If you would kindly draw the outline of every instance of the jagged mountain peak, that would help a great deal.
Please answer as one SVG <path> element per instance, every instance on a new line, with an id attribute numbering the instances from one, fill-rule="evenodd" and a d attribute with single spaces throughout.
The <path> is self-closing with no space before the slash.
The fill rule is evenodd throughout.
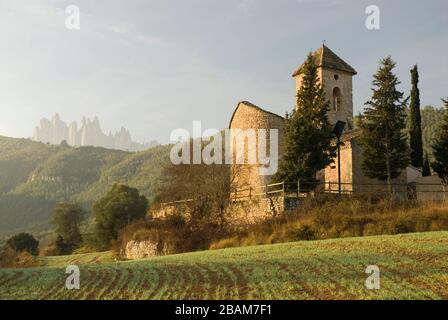
<path id="1" fill-rule="evenodd" d="M 83 116 L 81 122 L 80 128 L 75 120 L 68 125 L 62 120 L 57 112 L 52 117 L 50 121 L 46 118 L 41 119 L 40 124 L 35 130 L 32 139 L 43 143 L 58 144 L 65 140 L 70 146 L 95 146 L 128 151 L 141 151 L 154 146 L 154 143 L 148 144 L 144 144 L 138 143 L 132 140 L 129 130 L 123 127 L 118 132 L 106 134 L 102 131 L 99 118 L 96 116 L 92 119 Z"/>

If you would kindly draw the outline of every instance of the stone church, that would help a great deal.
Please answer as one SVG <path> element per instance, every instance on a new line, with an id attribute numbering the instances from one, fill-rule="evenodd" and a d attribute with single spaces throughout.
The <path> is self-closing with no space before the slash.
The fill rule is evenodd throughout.
<path id="1" fill-rule="evenodd" d="M 353 77 L 357 74 L 356 70 L 334 53 L 334 52 L 324 45 L 312 54 L 318 64 L 318 72 L 320 83 L 331 106 L 328 115 L 330 123 L 335 124 L 339 119 L 347 124 L 341 139 L 343 143 L 341 147 L 341 174 L 342 190 L 346 192 L 363 192 L 386 191 L 386 183 L 366 177 L 362 172 L 361 165 L 362 149 L 358 142 L 359 132 L 353 129 L 353 98 L 352 89 Z M 279 143 L 279 156 L 281 157 L 283 146 L 283 136 L 284 118 L 254 105 L 244 100 L 238 104 L 231 118 L 229 126 L 230 129 L 278 129 Z M 233 186 L 239 188 L 249 187 L 255 188 L 271 182 L 273 176 L 261 176 L 258 171 L 259 165 L 234 165 L 234 170 Z M 336 158 L 334 163 L 316 174 L 316 178 L 322 182 L 322 187 L 327 191 L 338 191 L 338 171 Z M 406 192 L 406 184 L 421 174 L 418 169 L 410 167 L 393 183 L 398 185 L 395 191 L 400 192 Z M 292 76 L 296 83 L 296 92 L 301 86 L 303 75 L 303 64 L 293 72 Z"/>

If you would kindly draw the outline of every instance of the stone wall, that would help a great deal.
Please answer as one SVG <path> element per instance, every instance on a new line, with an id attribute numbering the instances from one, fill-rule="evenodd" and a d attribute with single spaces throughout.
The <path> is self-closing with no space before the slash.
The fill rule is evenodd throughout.
<path id="1" fill-rule="evenodd" d="M 270 197 L 272 198 L 251 199 L 253 200 L 231 202 L 226 208 L 224 215 L 226 216 L 228 224 L 231 230 L 236 231 L 246 230 L 250 226 L 267 220 L 284 213 L 284 197 Z M 130 260 L 141 259 L 156 256 L 170 254 L 174 252 L 166 242 L 161 237 L 157 240 L 152 239 L 138 240 L 134 240 L 128 241 L 121 255 Z M 187 220 L 190 218 L 191 210 L 187 204 L 182 203 L 180 204 L 167 205 L 163 208 L 158 209 L 151 212 L 152 217 L 163 219 L 175 214 L 182 214 Z"/>
<path id="2" fill-rule="evenodd" d="M 270 197 L 272 198 L 267 198 L 244 201 L 239 201 L 231 203 L 226 209 L 226 215 L 233 229 L 244 229 L 249 226 L 262 222 L 284 213 L 284 197 Z"/>
<path id="3" fill-rule="evenodd" d="M 438 176 L 426 176 L 417 178 L 415 182 L 416 196 L 418 200 L 423 202 L 428 201 L 444 201 L 448 200 L 448 189 L 443 184 L 441 180 Z"/>
<path id="4" fill-rule="evenodd" d="M 264 129 L 268 130 L 273 129 L 278 129 L 278 155 L 270 155 L 273 156 L 278 156 L 282 154 L 283 150 L 283 137 L 284 119 L 277 115 L 266 111 L 248 102 L 240 102 L 237 107 L 231 119 L 229 127 L 232 131 L 231 136 L 231 141 L 234 151 L 237 147 L 235 140 L 241 138 L 237 134 L 235 129 L 246 130 L 253 129 L 256 133 L 258 129 Z M 237 164 L 232 166 L 232 174 L 233 186 L 238 188 L 247 187 L 251 187 L 255 189 L 263 185 L 270 183 L 272 176 L 263 176 L 259 174 L 260 165 L 258 160 L 258 145 L 254 148 L 256 151 L 257 159 L 256 164 L 248 164 L 249 155 L 247 146 L 242 150 L 244 154 L 244 164 L 240 165 Z M 236 159 L 236 154 L 234 154 L 234 162 Z M 269 150 L 269 143 L 266 149 Z M 269 141 L 268 136 L 265 140 Z"/>
<path id="5" fill-rule="evenodd" d="M 127 242 L 126 247 L 124 253 L 124 257 L 130 260 L 141 259 L 149 257 L 158 256 L 163 255 L 170 254 L 170 250 L 166 244 L 162 242 L 158 242 L 151 240 L 143 240 L 141 241 L 134 240 Z"/>
<path id="6" fill-rule="evenodd" d="M 281 214 L 284 212 L 284 197 L 277 197 L 261 198 L 255 197 L 250 200 L 231 201 L 225 209 L 224 214 L 227 218 L 227 220 L 232 228 L 239 229 L 261 222 Z M 174 214 L 179 214 L 185 217 L 188 222 L 191 214 L 191 209 L 189 205 L 184 203 L 179 204 L 172 204 L 156 210 L 151 210 L 151 216 L 154 218 L 164 219 Z M 191 206 L 194 203 L 190 202 Z"/>
<path id="7" fill-rule="evenodd" d="M 150 211 L 151 218 L 162 219 L 166 218 L 167 217 L 178 213 L 185 216 L 189 216 L 190 212 L 190 207 L 188 202 L 184 203 L 182 203 L 170 205 L 166 205 L 160 208 L 156 208 Z"/>

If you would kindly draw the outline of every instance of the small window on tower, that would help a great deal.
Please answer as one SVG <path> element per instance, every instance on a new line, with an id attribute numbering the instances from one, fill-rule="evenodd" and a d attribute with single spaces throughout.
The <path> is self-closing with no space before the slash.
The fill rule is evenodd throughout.
<path id="1" fill-rule="evenodd" d="M 339 79 L 339 75 L 338 74 L 334 74 L 334 79 L 337 80 Z"/>
<path id="2" fill-rule="evenodd" d="M 341 101 L 341 92 L 338 86 L 333 89 L 333 109 L 334 111 L 338 111 Z"/>

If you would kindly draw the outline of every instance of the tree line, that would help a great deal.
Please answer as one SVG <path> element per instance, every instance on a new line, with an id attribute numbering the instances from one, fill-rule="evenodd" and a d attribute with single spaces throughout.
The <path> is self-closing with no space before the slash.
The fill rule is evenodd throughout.
<path id="1" fill-rule="evenodd" d="M 135 220 L 145 218 L 148 206 L 148 201 L 145 196 L 141 195 L 137 189 L 124 185 L 116 184 L 101 198 L 93 204 L 92 209 L 94 220 L 93 234 L 83 233 L 81 229 L 87 215 L 86 210 L 78 204 L 72 203 L 60 203 L 55 206 L 52 212 L 52 223 L 54 227 L 54 240 L 48 244 L 41 254 L 46 255 L 66 255 L 71 254 L 80 248 L 84 248 L 89 251 L 100 251 L 110 249 L 114 242 L 118 238 L 120 231 Z M 39 242 L 33 235 L 26 233 L 20 233 L 8 239 L 0 252 L 0 267 L 13 267 L 34 266 L 34 263 L 25 265 L 17 262 L 24 257 L 28 258 L 39 255 Z"/>

